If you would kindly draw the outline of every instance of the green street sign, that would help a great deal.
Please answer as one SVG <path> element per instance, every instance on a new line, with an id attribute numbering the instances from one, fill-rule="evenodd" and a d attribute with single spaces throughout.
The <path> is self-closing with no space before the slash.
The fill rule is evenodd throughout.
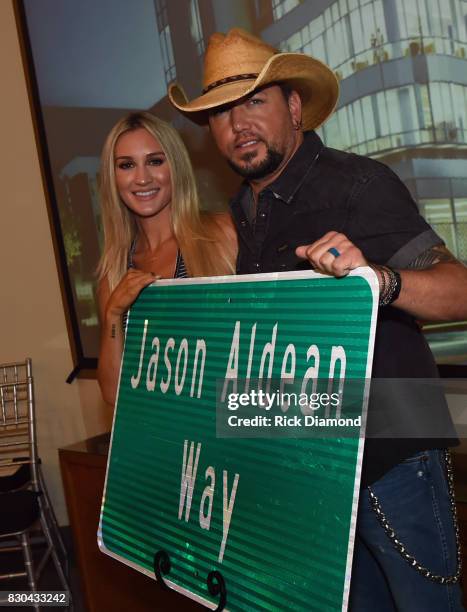
<path id="1" fill-rule="evenodd" d="M 253 610 L 342 611 L 347 607 L 362 456 L 368 385 L 371 369 L 377 307 L 377 280 L 370 268 L 361 268 L 342 280 L 304 272 L 158 282 L 142 291 L 129 316 L 98 536 L 100 550 L 209 607 L 237 611 Z"/>

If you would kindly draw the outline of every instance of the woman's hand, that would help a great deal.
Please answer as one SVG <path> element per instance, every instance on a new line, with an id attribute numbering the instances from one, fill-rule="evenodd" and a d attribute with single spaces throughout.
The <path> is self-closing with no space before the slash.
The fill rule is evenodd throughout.
<path id="1" fill-rule="evenodd" d="M 108 300 L 106 307 L 105 312 L 108 317 L 115 317 L 123 315 L 131 306 L 138 296 L 142 289 L 154 282 L 158 277 L 152 273 L 145 272 L 131 268 L 120 281 L 111 294 Z"/>
<path id="2" fill-rule="evenodd" d="M 143 288 L 150 284 L 160 277 L 153 274 L 134 269 L 130 269 L 111 293 L 106 277 L 100 281 L 98 289 L 98 297 L 101 326 L 101 341 L 97 375 L 103 398 L 108 403 L 113 405 L 115 401 L 123 348 L 124 336 L 122 324 L 122 316 L 132 305 Z"/>

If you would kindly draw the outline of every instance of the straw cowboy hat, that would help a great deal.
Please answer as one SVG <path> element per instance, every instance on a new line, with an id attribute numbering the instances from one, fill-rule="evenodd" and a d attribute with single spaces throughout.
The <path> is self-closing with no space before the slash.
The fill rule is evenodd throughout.
<path id="1" fill-rule="evenodd" d="M 313 129 L 322 124 L 332 113 L 337 102 L 339 86 L 333 71 L 322 62 L 305 54 L 295 53 L 283 53 L 240 28 L 233 28 L 225 35 L 217 32 L 211 36 L 205 55 L 203 89 L 202 95 L 189 102 L 182 87 L 174 82 L 169 88 L 168 95 L 171 102 L 180 112 L 196 123 L 202 125 L 207 123 L 210 110 L 227 103 L 233 102 L 251 93 L 259 87 L 278 82 L 285 82 L 298 92 L 302 101 L 302 122 L 304 129 Z"/>

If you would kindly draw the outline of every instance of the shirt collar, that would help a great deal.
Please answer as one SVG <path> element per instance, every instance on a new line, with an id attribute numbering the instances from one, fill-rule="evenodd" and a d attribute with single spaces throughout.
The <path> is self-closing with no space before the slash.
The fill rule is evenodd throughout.
<path id="1" fill-rule="evenodd" d="M 303 142 L 297 150 L 277 179 L 265 188 L 273 193 L 274 197 L 279 198 L 287 204 L 291 204 L 295 194 L 301 186 L 313 164 L 323 147 L 323 143 L 317 134 L 313 131 L 305 132 Z"/>
<path id="2" fill-rule="evenodd" d="M 314 162 L 318 157 L 324 145 L 318 135 L 314 131 L 304 132 L 304 140 L 288 163 L 278 178 L 272 183 L 265 187 L 263 191 L 270 191 L 276 199 L 280 199 L 287 204 L 291 204 L 294 196 L 305 179 Z M 248 182 L 244 181 L 240 189 L 236 195 L 231 201 L 231 206 L 236 207 L 241 206 L 245 211 L 245 206 L 249 206 L 250 198 L 250 188 Z"/>

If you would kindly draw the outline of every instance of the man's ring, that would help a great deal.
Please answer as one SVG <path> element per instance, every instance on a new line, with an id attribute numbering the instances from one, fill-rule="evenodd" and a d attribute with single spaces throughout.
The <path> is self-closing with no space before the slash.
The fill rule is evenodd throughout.
<path id="1" fill-rule="evenodd" d="M 335 256 L 335 257 L 339 257 L 340 256 L 340 252 L 334 247 L 332 247 L 328 249 L 328 252 Z"/>

